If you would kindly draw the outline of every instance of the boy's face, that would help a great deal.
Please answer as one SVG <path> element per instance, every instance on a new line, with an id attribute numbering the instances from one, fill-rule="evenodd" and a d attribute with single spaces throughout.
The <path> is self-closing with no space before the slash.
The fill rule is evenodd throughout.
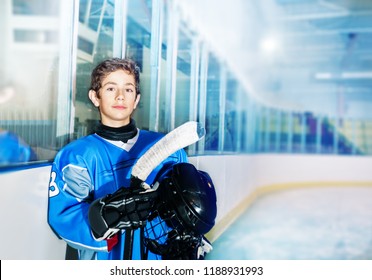
<path id="1" fill-rule="evenodd" d="M 101 84 L 102 86 L 99 91 L 99 98 L 95 91 L 91 90 L 89 92 L 89 97 L 95 106 L 99 107 L 102 124 L 112 127 L 120 127 L 129 124 L 131 115 L 133 111 L 137 106 L 140 99 L 140 95 L 136 95 L 135 79 L 134 76 L 129 74 L 123 70 L 118 70 L 111 73 L 103 79 Z"/>

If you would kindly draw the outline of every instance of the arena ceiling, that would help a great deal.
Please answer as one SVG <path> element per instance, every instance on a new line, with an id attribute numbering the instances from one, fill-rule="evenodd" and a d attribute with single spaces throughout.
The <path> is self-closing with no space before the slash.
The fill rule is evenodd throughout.
<path id="1" fill-rule="evenodd" d="M 366 0 L 266 0 L 262 1 L 246 1 L 244 5 L 248 18 L 240 23 L 245 26 L 242 41 L 239 56 L 235 60 L 255 93 L 269 103 L 304 110 L 308 109 L 326 113 L 333 113 L 360 117 L 370 115 L 372 100 L 372 1 Z"/>

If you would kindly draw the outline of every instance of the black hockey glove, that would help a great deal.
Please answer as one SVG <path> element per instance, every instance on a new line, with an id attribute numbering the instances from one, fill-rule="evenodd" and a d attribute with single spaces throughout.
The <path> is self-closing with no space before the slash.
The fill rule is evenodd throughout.
<path id="1" fill-rule="evenodd" d="M 200 260 L 204 259 L 206 254 L 210 252 L 213 248 L 211 244 L 205 237 L 201 235 L 187 234 L 179 234 L 174 231 L 169 234 L 167 239 L 164 244 L 160 244 L 154 240 L 148 240 L 147 246 L 149 250 L 156 254 L 161 255 L 163 260 Z"/>
<path id="2" fill-rule="evenodd" d="M 149 216 L 153 208 L 155 199 L 157 195 L 156 192 L 151 189 L 147 190 L 141 187 L 132 188 L 134 187 L 124 188 L 124 187 L 111 194 L 108 195 L 103 198 L 93 201 L 89 209 L 88 217 L 91 228 L 94 235 L 98 240 L 101 240 L 109 238 L 116 234 L 120 229 L 136 229 L 145 226 Z"/>

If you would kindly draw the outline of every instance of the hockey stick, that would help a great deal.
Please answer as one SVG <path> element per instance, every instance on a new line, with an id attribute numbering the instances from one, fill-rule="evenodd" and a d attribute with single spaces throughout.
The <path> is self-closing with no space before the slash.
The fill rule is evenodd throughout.
<path id="1" fill-rule="evenodd" d="M 188 146 L 198 141 L 204 137 L 205 133 L 205 129 L 199 122 L 189 121 L 172 130 L 157 142 L 147 151 L 141 156 L 133 167 L 131 175 L 131 186 L 138 186 L 142 184 L 153 170 L 164 160 L 175 152 Z M 133 244 L 133 230 L 126 230 L 125 246 L 124 259 L 129 260 L 132 258 Z"/>
<path id="2" fill-rule="evenodd" d="M 190 121 L 181 125 L 173 130 L 167 134 L 156 143 L 143 155 L 139 159 L 132 169 L 132 178 L 134 181 L 139 180 L 143 183 L 145 181 L 151 172 L 153 170 L 164 160 L 176 151 L 186 147 L 200 140 L 205 134 L 205 130 L 203 126 L 199 123 L 194 121 Z"/>

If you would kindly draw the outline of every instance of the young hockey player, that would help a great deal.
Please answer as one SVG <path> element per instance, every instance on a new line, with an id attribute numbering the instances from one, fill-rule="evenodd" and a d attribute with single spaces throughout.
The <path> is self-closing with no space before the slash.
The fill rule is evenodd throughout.
<path id="1" fill-rule="evenodd" d="M 77 250 L 79 259 L 98 259 L 102 260 L 117 259 L 123 259 L 126 252 L 131 249 L 131 259 L 140 259 L 143 248 L 141 233 L 140 229 L 147 226 L 149 217 L 156 201 L 160 200 L 156 196 L 156 192 L 147 191 L 139 188 L 130 188 L 131 170 L 136 161 L 155 143 L 165 135 L 159 133 L 143 130 L 137 128 L 135 122 L 131 117 L 140 100 L 139 77 L 139 67 L 131 60 L 114 58 L 102 62 L 92 71 L 89 97 L 92 102 L 99 110 L 101 121 L 94 134 L 89 135 L 70 143 L 58 152 L 52 166 L 49 193 L 48 223 L 56 234 L 65 241 L 71 247 Z M 184 150 L 179 150 L 165 160 L 153 170 L 146 180 L 147 184 L 151 186 L 161 175 L 177 164 L 187 164 L 188 160 Z M 160 252 L 153 250 L 156 254 L 149 252 L 145 255 L 147 259 L 159 258 Z M 129 232 L 134 232 L 133 240 L 126 237 Z M 126 244 L 129 240 L 133 241 L 133 250 Z"/>

